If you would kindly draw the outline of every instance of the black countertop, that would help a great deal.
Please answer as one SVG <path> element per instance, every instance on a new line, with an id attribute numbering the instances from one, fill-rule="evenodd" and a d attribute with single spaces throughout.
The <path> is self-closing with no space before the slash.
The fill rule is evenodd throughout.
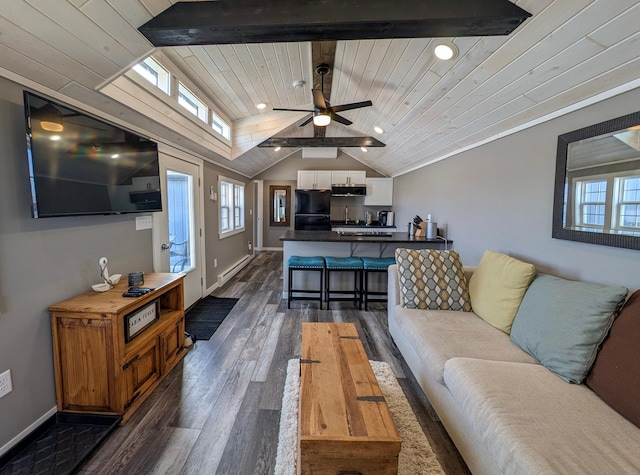
<path id="1" fill-rule="evenodd" d="M 341 235 L 334 231 L 293 230 L 286 231 L 280 238 L 280 241 L 315 242 L 366 242 L 381 243 L 385 242 L 406 243 L 437 243 L 444 244 L 444 239 L 428 239 L 424 237 L 408 236 L 406 232 L 403 233 L 399 232 L 385 232 L 383 228 L 378 227 L 379 231 L 371 230 L 375 232 L 383 233 L 380 235 L 373 234 L 369 235 Z M 453 243 L 449 239 L 448 244 Z"/>

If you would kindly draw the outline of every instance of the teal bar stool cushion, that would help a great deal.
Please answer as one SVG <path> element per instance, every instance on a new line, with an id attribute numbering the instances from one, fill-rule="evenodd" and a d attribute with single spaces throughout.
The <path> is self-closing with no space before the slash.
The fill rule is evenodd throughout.
<path id="1" fill-rule="evenodd" d="M 308 257 L 298 256 L 290 256 L 288 260 L 288 267 L 299 268 L 319 269 L 324 267 L 324 261 L 323 257 L 315 256 Z"/>
<path id="2" fill-rule="evenodd" d="M 361 258 L 357 257 L 325 257 L 324 259 L 327 269 L 332 270 L 356 270 L 363 269 L 363 262 Z"/>
<path id="3" fill-rule="evenodd" d="M 364 270 L 374 270 L 372 271 L 378 270 L 382 271 L 387 270 L 388 267 L 396 263 L 395 258 L 382 258 L 362 257 L 363 264 Z"/>

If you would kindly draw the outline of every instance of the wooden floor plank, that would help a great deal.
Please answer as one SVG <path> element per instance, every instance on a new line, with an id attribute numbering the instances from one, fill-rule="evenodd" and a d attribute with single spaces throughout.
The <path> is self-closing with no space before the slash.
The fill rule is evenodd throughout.
<path id="1" fill-rule="evenodd" d="M 288 359 L 300 357 L 302 322 L 352 322 L 357 329 L 369 358 L 388 362 L 392 367 L 435 453 L 448 474 L 469 474 L 467 468 L 410 372 L 388 333 L 385 303 L 370 304 L 369 311 L 358 310 L 349 302 L 331 302 L 331 309 L 319 309 L 316 301 L 295 301 L 288 310 L 286 300 L 282 300 L 282 252 L 266 251 L 257 253 L 247 266 L 213 293 L 218 297 L 234 297 L 240 299 L 210 340 L 199 341 L 138 410 L 126 425 L 117 429 L 81 469 L 81 474 L 189 474 L 264 475 L 272 473 L 275 462 L 282 394 Z"/>

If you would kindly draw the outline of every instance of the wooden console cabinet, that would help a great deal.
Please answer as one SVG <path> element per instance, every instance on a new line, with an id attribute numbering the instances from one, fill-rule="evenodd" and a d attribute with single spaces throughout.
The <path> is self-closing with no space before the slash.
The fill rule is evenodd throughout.
<path id="1" fill-rule="evenodd" d="M 53 342 L 56 394 L 58 411 L 89 413 L 114 414 L 123 416 L 122 423 L 126 422 L 152 391 L 184 355 L 184 317 L 183 274 L 145 274 L 144 286 L 156 289 L 138 298 L 121 297 L 128 288 L 126 278 L 112 289 L 102 293 L 92 291 L 50 306 Z M 155 308 L 159 317 L 130 337 L 127 332 L 129 317 L 144 309 Z"/>

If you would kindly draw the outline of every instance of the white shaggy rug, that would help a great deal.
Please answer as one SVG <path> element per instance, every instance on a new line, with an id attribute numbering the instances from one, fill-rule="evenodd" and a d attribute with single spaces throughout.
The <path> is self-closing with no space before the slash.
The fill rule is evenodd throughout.
<path id="1" fill-rule="evenodd" d="M 399 475 L 439 475 L 444 473 L 395 377 L 391 368 L 387 363 L 371 361 L 371 365 L 402 440 L 402 446 L 399 458 Z M 287 373 L 283 396 L 276 463 L 274 475 L 296 475 L 298 402 L 299 398 L 299 380 L 300 368 L 298 359 L 292 359 L 288 361 Z"/>

